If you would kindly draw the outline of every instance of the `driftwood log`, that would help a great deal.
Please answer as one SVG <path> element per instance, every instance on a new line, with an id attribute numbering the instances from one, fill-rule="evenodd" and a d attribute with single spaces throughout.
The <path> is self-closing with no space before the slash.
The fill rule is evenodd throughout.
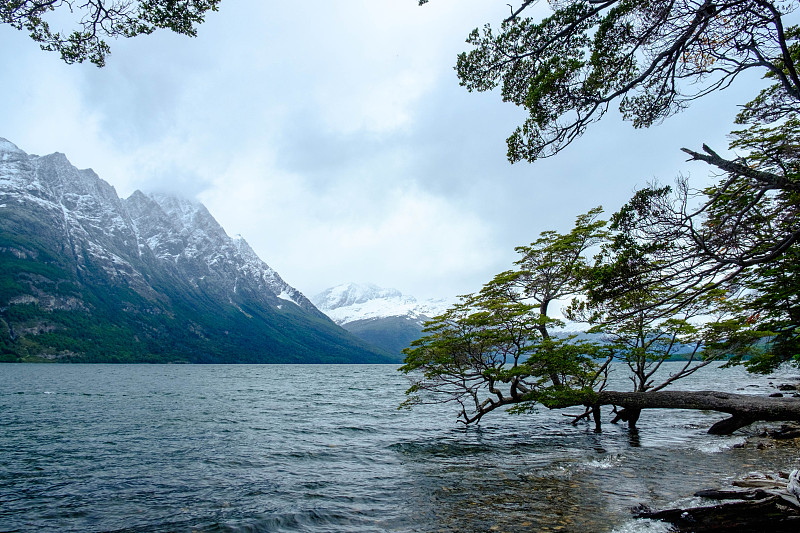
<path id="1" fill-rule="evenodd" d="M 796 470 L 785 478 L 779 477 L 765 477 L 749 478 L 733 483 L 739 488 L 728 490 L 707 490 L 696 492 L 695 496 L 712 499 L 723 502 L 705 506 L 659 510 L 652 510 L 643 505 L 633 510 L 635 517 L 670 522 L 678 532 L 704 533 L 709 532 L 744 532 L 767 531 L 771 533 L 800 532 L 800 502 L 797 497 L 800 492 L 800 472 Z"/>

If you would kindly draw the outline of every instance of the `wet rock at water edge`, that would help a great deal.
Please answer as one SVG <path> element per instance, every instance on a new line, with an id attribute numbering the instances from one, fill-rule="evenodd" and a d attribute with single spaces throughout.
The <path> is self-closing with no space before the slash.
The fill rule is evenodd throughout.
<path id="1" fill-rule="evenodd" d="M 784 424 L 778 429 L 766 432 L 768 436 L 774 439 L 782 440 L 795 439 L 800 439 L 800 426 L 791 424 Z"/>
<path id="2" fill-rule="evenodd" d="M 654 510 L 642 505 L 634 509 L 634 517 L 670 522 L 680 532 L 690 532 L 699 533 L 723 531 L 732 532 L 768 531 L 772 533 L 795 532 L 800 531 L 800 471 L 795 470 L 788 474 L 766 475 L 758 473 L 751 474 L 744 478 L 733 482 L 734 488 L 728 489 L 699 491 L 694 495 L 717 502 L 708 505 L 686 508 Z"/>
<path id="3" fill-rule="evenodd" d="M 760 449 L 777 448 L 800 448 L 800 425 L 794 424 L 782 424 L 778 426 L 775 425 L 764 427 L 747 437 L 746 441 L 732 446 L 736 448 Z"/>

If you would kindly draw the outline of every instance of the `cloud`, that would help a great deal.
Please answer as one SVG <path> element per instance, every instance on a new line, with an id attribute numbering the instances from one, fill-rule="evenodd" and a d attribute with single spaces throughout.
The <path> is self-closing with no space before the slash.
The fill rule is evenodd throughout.
<path id="1" fill-rule="evenodd" d="M 508 165 L 504 140 L 523 119 L 523 113 L 496 94 L 469 93 L 459 86 L 452 67 L 469 31 L 488 22 L 497 23 L 509 13 L 506 3 L 481 0 L 439 0 L 418 8 L 416 0 L 371 0 L 283 2 L 223 1 L 220 13 L 210 13 L 195 40 L 165 32 L 111 42 L 112 54 L 104 70 L 88 65 L 63 66 L 56 55 L 43 52 L 21 32 L 0 26 L 0 59 L 3 63 L 0 134 L 31 153 L 64 152 L 78 167 L 92 167 L 124 196 L 136 190 L 178 192 L 201 199 L 230 234 L 242 233 L 259 255 L 292 284 L 309 294 L 346 281 L 369 281 L 395 287 L 419 297 L 445 296 L 474 291 L 515 260 L 514 246 L 531 242 L 544 229 L 568 230 L 575 216 L 599 204 L 612 212 L 654 176 L 668 182 L 682 170 L 704 177 L 707 169 L 686 164 L 679 147 L 723 146 L 738 104 L 753 96 L 746 83 L 693 104 L 692 109 L 648 130 L 635 130 L 612 114 L 556 158 L 529 164 Z"/>
<path id="2" fill-rule="evenodd" d="M 239 160 L 218 177 L 214 186 L 201 193 L 200 198 L 230 234 L 240 233 L 289 282 L 312 294 L 336 283 L 348 281 L 368 281 L 428 294 L 438 291 L 463 292 L 482 277 L 496 256 L 492 231 L 476 213 L 461 210 L 445 197 L 432 195 L 408 182 L 385 188 L 383 182 L 363 176 L 348 180 L 339 180 L 324 190 L 302 176 L 282 173 L 274 165 L 274 154 L 262 151 Z"/>

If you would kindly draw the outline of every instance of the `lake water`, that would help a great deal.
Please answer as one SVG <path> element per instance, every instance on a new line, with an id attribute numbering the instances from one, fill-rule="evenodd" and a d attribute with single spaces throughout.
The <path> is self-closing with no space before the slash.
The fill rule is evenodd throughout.
<path id="1" fill-rule="evenodd" d="M 453 409 L 445 405 L 398 411 L 408 381 L 391 366 L 304 366 L 34 365 L 0 364 L 0 532 L 118 532 L 397 531 L 401 532 L 546 531 L 630 532 L 667 530 L 663 524 L 632 520 L 629 509 L 640 503 L 658 507 L 690 501 L 695 490 L 716 487 L 750 471 L 789 469 L 800 466 L 797 449 L 735 449 L 744 436 L 713 437 L 704 433 L 720 414 L 682 411 L 644 411 L 636 436 L 623 427 L 607 424 L 599 435 L 588 425 L 573 426 L 558 412 L 541 411 L 530 415 L 489 414 L 480 427 L 464 429 L 456 424 Z M 771 385 L 792 380 L 790 376 L 753 377 L 738 369 L 730 371 L 708 370 L 680 384 L 684 387 L 758 393 L 775 392 Z"/>

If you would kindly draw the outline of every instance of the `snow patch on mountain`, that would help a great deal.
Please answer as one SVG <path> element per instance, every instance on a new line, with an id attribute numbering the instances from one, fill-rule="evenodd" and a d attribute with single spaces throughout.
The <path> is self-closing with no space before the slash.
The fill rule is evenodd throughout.
<path id="1" fill-rule="evenodd" d="M 327 315 L 339 325 L 361 320 L 395 317 L 402 317 L 416 320 L 421 323 L 445 311 L 451 303 L 444 299 L 433 299 L 419 302 L 413 296 L 405 295 L 396 289 L 384 288 L 368 283 L 348 283 L 329 288 L 311 299 L 318 309 Z"/>
<path id="2" fill-rule="evenodd" d="M 9 159 L 14 155 L 27 155 L 14 144 L 4 138 L 0 137 L 0 160 L 4 160 Z"/>
<path id="3" fill-rule="evenodd" d="M 64 235 L 81 267 L 83 251 L 103 263 L 102 268 L 109 277 L 129 280 L 134 287 L 146 286 L 137 266 L 125 259 L 135 261 L 148 258 L 168 262 L 195 287 L 208 276 L 234 294 L 242 286 L 269 298 L 292 302 L 305 310 L 317 314 L 317 310 L 303 294 L 289 285 L 253 251 L 246 241 L 239 236 L 231 239 L 202 203 L 167 194 L 145 194 L 138 190 L 125 200 L 120 199 L 115 189 L 90 169 L 79 170 L 71 164 L 64 154 L 56 153 L 44 156 L 28 155 L 8 140 L 0 137 L 0 203 L 5 207 L 34 203 L 49 213 L 56 230 Z"/>

